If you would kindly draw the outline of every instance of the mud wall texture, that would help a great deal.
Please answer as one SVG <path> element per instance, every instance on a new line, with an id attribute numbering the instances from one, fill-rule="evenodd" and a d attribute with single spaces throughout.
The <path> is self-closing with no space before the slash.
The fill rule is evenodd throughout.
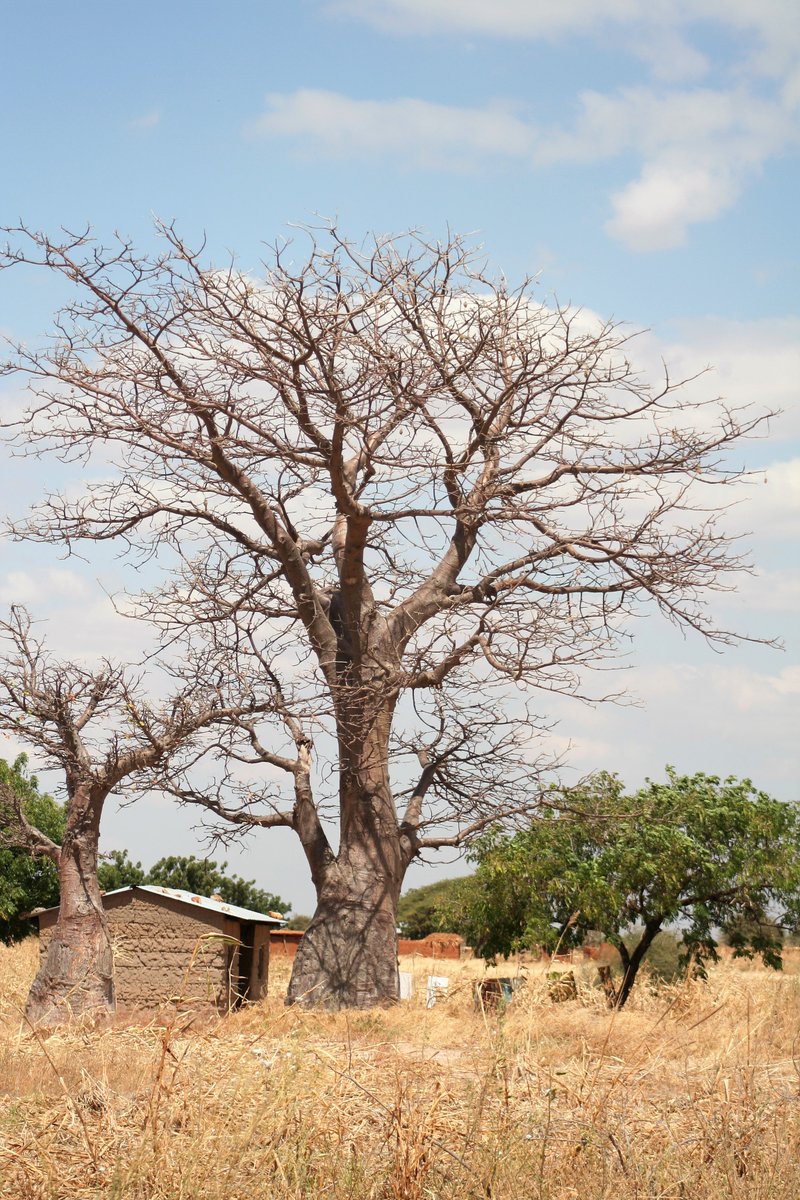
<path id="1" fill-rule="evenodd" d="M 227 1007 L 227 968 L 231 948 L 225 940 L 225 917 L 208 911 L 196 917 L 184 906 L 174 902 L 154 903 L 135 897 L 120 906 L 108 906 L 108 918 L 114 949 L 118 1004 L 122 1007 L 156 1007 L 166 1002 L 207 1003 Z"/>
<path id="2" fill-rule="evenodd" d="M 199 909 L 195 914 L 185 905 L 167 898 L 159 898 L 157 902 L 134 895 L 107 899 L 106 908 L 114 951 L 117 1003 L 120 1009 L 152 1009 L 170 1003 L 192 1006 L 209 1004 L 227 1010 L 235 994 L 239 973 L 239 923 L 215 912 Z M 257 927 L 255 952 L 252 957 L 249 982 L 258 984 L 259 995 L 266 990 L 269 956 L 259 956 L 260 941 Z M 41 953 L 45 954 L 55 921 L 55 916 L 41 923 Z M 260 959 L 264 981 L 257 979 Z"/>

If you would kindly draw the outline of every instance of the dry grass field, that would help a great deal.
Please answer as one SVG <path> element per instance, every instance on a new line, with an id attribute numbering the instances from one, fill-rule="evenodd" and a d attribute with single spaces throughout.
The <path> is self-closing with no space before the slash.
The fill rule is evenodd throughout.
<path id="1" fill-rule="evenodd" d="M 0 949 L 0 1196 L 23 1200 L 248 1200 L 319 1197 L 355 1200 L 422 1200 L 427 1197 L 520 1200 L 642 1200 L 795 1199 L 800 1193 L 800 1062 L 795 1057 L 800 1019 L 800 961 L 791 955 L 783 975 L 727 962 L 715 970 L 707 984 L 639 988 L 620 1015 L 605 1010 L 600 992 L 579 972 L 577 998 L 554 1004 L 539 966 L 504 1013 L 473 1011 L 472 984 L 482 965 L 403 960 L 418 980 L 413 999 L 391 1011 L 329 1015 L 284 1008 L 285 964 L 274 964 L 268 1002 L 219 1020 L 187 1011 L 158 1023 L 122 1024 L 104 1031 L 77 1028 L 38 1038 L 21 1022 L 20 1009 L 35 966 L 36 944 Z M 428 1011 L 423 982 L 430 971 L 450 976 L 450 995 Z"/>

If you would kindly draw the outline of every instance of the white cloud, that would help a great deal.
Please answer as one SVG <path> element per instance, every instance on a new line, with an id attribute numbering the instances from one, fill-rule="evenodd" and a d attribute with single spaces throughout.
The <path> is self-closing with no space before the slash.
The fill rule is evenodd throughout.
<path id="1" fill-rule="evenodd" d="M 562 162 L 590 162 L 633 151 L 649 157 L 684 148 L 696 148 L 698 153 L 722 142 L 724 157 L 757 164 L 764 154 L 780 147 L 796 133 L 788 117 L 776 103 L 758 98 L 745 89 L 716 90 L 708 88 L 673 90 L 641 86 L 622 88 L 612 95 L 588 90 L 580 93 L 578 117 L 572 130 L 551 130 L 541 137 L 536 152 L 537 161 L 546 164 Z"/>
<path id="2" fill-rule="evenodd" d="M 640 702 L 638 707 L 602 705 L 592 708 L 555 699 L 553 709 L 560 721 L 558 746 L 569 747 L 565 777 L 572 779 L 601 768 L 619 772 L 628 787 L 638 787 L 647 776 L 661 780 L 665 764 L 672 763 L 680 773 L 704 772 L 752 778 L 755 784 L 786 800 L 796 798 L 796 715 L 800 684 L 800 668 L 785 664 L 780 650 L 763 649 L 758 666 L 745 666 L 741 658 L 745 651 L 729 650 L 723 659 L 700 664 L 681 657 L 680 644 L 685 656 L 688 644 L 677 642 L 673 634 L 662 627 L 665 645 L 678 651 L 668 664 L 649 651 L 639 655 L 636 669 L 624 680 Z"/>
<path id="3" fill-rule="evenodd" d="M 304 136 L 327 153 L 395 152 L 403 162 L 469 165 L 489 153 L 519 160 L 532 153 L 536 165 L 598 161 L 629 152 L 640 157 L 640 171 L 610 197 L 611 213 L 605 232 L 635 252 L 669 249 L 684 243 L 691 224 L 712 220 L 734 205 L 749 181 L 771 157 L 798 144 L 796 111 L 800 103 L 800 28 L 795 0 L 653 0 L 644 5 L 634 0 L 571 0 L 570 4 L 533 3 L 529 0 L 338 0 L 327 7 L 395 33 L 457 33 L 525 39 L 584 38 L 632 53 L 648 63 L 654 85 L 606 94 L 586 93 L 579 97 L 579 111 L 573 128 L 542 130 L 510 110 L 459 109 L 417 101 L 363 102 L 357 112 L 338 101 L 333 108 L 345 118 L 338 139 L 317 117 L 313 136 L 309 131 L 311 112 L 300 114 L 294 101 L 292 130 L 284 115 L 282 135 Z M 696 82 L 708 75 L 712 64 L 694 40 L 697 28 L 710 25 L 727 36 L 715 63 L 721 79 L 718 89 L 669 90 L 676 85 Z"/>
<path id="4" fill-rule="evenodd" d="M 743 714 L 758 714 L 762 716 L 771 711 L 777 714 L 778 709 L 785 710 L 785 703 L 788 698 L 800 696 L 800 667 L 789 666 L 772 674 L 757 672 L 735 667 L 720 667 L 710 673 L 710 681 L 713 691 L 719 695 L 724 693 L 736 712 Z"/>
<path id="5" fill-rule="evenodd" d="M 688 24 L 693 20 L 717 22 L 742 34 L 750 69 L 762 75 L 783 78 L 785 82 L 798 79 L 798 52 L 800 48 L 800 27 L 795 0 L 670 0 L 667 9 L 667 19 Z"/>
<path id="6" fill-rule="evenodd" d="M 129 120 L 126 124 L 126 128 L 132 132 L 146 132 L 158 126 L 161 120 L 161 115 L 159 110 L 155 109 Z"/>
<path id="7" fill-rule="evenodd" d="M 407 98 L 384 101 L 354 99 L 336 92 L 303 88 L 293 93 L 267 95 L 267 112 L 247 125 L 246 132 L 253 137 L 285 138 L 294 140 L 304 152 L 340 159 L 363 156 L 390 158 L 407 166 L 474 168 L 486 155 L 518 159 L 531 154 L 534 130 L 508 107 L 500 104 L 479 108 L 463 108 Z"/>
<path id="8" fill-rule="evenodd" d="M 551 40 L 592 36 L 605 37 L 649 63 L 654 79 L 682 82 L 702 78 L 710 66 L 704 52 L 691 42 L 696 26 L 717 26 L 738 40 L 731 48 L 732 73 L 777 79 L 787 105 L 800 105 L 800 27 L 795 0 L 647 0 L 572 0 L 568 3 L 535 3 L 530 0 L 419 0 L 329 0 L 325 6 L 331 12 L 345 14 L 395 34 L 475 34 L 502 38 Z"/>
<path id="9" fill-rule="evenodd" d="M 709 365 L 709 370 L 696 385 L 710 399 L 720 396 L 732 406 L 754 405 L 759 410 L 778 414 L 770 423 L 768 432 L 772 443 L 789 440 L 800 435 L 800 317 L 764 318 L 747 321 L 709 317 L 673 324 L 671 336 L 648 336 L 643 346 L 651 373 L 657 373 L 661 359 L 667 362 L 673 379 L 692 377 Z"/>
<path id="10" fill-rule="evenodd" d="M 577 31 L 584 32 L 606 23 L 633 20 L 640 9 L 639 0 L 571 0 L 570 4 L 534 3 L 529 0 L 494 0 L 491 4 L 484 0 L 336 0 L 327 7 L 335 11 L 351 14 L 381 28 L 402 33 L 452 31 L 480 32 L 505 37 L 549 37 Z"/>
<path id="11" fill-rule="evenodd" d="M 136 658 L 152 641 L 152 631 L 141 622 L 133 621 L 122 615 L 123 604 L 117 604 L 105 594 L 95 578 L 96 571 L 84 562 L 74 568 L 37 565 L 28 567 L 16 566 L 13 559 L 30 559 L 31 548 L 15 544 L 4 544 L 3 554 L 10 567 L 0 583 L 0 606 L 23 605 L 28 609 L 34 622 L 36 636 L 42 639 L 53 653 L 65 658 L 91 662 L 106 656 L 122 661 Z"/>
<path id="12" fill-rule="evenodd" d="M 710 70 L 710 63 L 706 55 L 695 47 L 676 29 L 661 28 L 657 37 L 650 30 L 631 36 L 630 47 L 633 53 L 648 64 L 652 75 L 655 80 L 667 83 L 688 83 L 702 79 Z"/>
<path id="13" fill-rule="evenodd" d="M 20 570 L 12 570 L 6 574 L 0 587 L 0 603 L 7 605 L 17 604 L 26 605 L 34 602 L 40 598 L 42 593 L 40 586 L 33 576 L 28 572 Z"/>
<path id="14" fill-rule="evenodd" d="M 744 88 L 672 90 L 639 87 L 622 89 L 612 96 L 590 91 L 579 96 L 577 117 L 571 128 L 543 128 L 513 107 L 499 102 L 468 108 L 411 98 L 385 100 L 357 99 L 335 92 L 310 89 L 268 95 L 266 112 L 247 126 L 249 136 L 291 140 L 301 153 L 334 158 L 381 158 L 401 167 L 470 170 L 493 158 L 536 168 L 568 163 L 590 163 L 632 153 L 642 161 L 640 175 L 611 197 L 612 213 L 605 230 L 634 251 L 664 250 L 683 243 L 691 223 L 710 220 L 734 204 L 747 182 L 770 157 L 799 141 L 796 124 L 779 101 L 760 98 Z"/>
<path id="15" fill-rule="evenodd" d="M 727 452 L 726 459 L 731 468 L 746 467 L 751 472 L 731 488 L 703 490 L 697 498 L 712 505 L 732 504 L 723 525 L 732 535 L 749 532 L 742 547 L 746 555 L 751 546 L 757 559 L 764 553 L 772 560 L 782 541 L 790 540 L 785 554 L 790 555 L 792 541 L 800 537 L 800 466 L 795 439 L 800 435 L 800 317 L 764 318 L 748 321 L 710 317 L 672 323 L 669 332 L 644 333 L 636 342 L 632 356 L 646 377 L 656 381 L 666 362 L 673 383 L 685 378 L 684 393 L 687 400 L 700 405 L 692 419 L 693 427 L 710 430 L 717 417 L 713 402 L 720 398 L 732 412 L 740 411 L 744 419 L 767 413 L 777 414 L 755 429 L 753 436 Z M 771 590 L 771 602 L 760 607 L 786 607 L 788 581 L 761 574 L 770 584 L 743 581 L 741 588 L 757 608 L 756 589 Z"/>
<path id="16" fill-rule="evenodd" d="M 612 197 L 613 216 L 606 225 L 607 232 L 636 251 L 669 249 L 684 242 L 689 224 L 709 220 L 733 205 L 749 178 L 774 154 L 798 141 L 796 124 L 780 102 L 760 98 L 743 88 L 720 90 L 701 88 L 674 91 L 639 87 L 622 89 L 613 95 L 585 91 L 580 97 L 580 112 L 572 129 L 549 132 L 537 143 L 536 160 L 541 163 L 590 162 L 632 152 L 642 158 L 641 174 Z"/>
<path id="17" fill-rule="evenodd" d="M 38 627 L 50 650 L 58 657 L 89 663 L 107 657 L 116 662 L 127 663 L 134 662 L 153 648 L 153 632 L 142 622 L 128 619 L 115 609 L 114 603 L 95 586 L 90 593 L 94 598 L 90 603 L 73 601 L 44 606 L 33 614 L 37 617 L 46 613 L 49 619 Z"/>
<path id="18" fill-rule="evenodd" d="M 796 71 L 800 31 L 795 0 L 648 0 L 647 5 L 638 0 L 572 0 L 568 3 L 533 3 L 527 0 L 395 0 L 327 0 L 328 11 L 350 15 L 376 27 L 400 34 L 437 33 L 473 33 L 505 38 L 548 39 L 596 34 L 610 30 L 615 41 L 627 34 L 629 46 L 651 62 L 657 75 L 676 70 L 681 78 L 696 77 L 704 66 L 704 56 L 687 41 L 696 23 L 718 24 L 741 36 L 742 50 L 752 70 L 768 75 L 788 76 Z M 667 65 L 670 57 L 679 61 Z"/>
<path id="19" fill-rule="evenodd" d="M 88 595 L 90 591 L 86 579 L 73 570 L 65 569 L 48 569 L 44 574 L 45 586 L 49 595 L 67 599 L 80 599 Z"/>
<path id="20" fill-rule="evenodd" d="M 739 189 L 728 173 L 715 173 L 701 167 L 648 164 L 639 178 L 612 196 L 613 216 L 605 225 L 605 230 L 611 237 L 624 243 L 632 251 L 656 251 L 670 249 L 685 243 L 689 224 L 710 220 L 732 205 L 738 197 Z"/>
<path id="21" fill-rule="evenodd" d="M 788 461 L 776 462 L 759 471 L 748 481 L 738 485 L 737 494 L 741 502 L 735 509 L 732 519 L 738 529 L 749 528 L 761 539 L 771 541 L 797 540 L 800 536 L 800 457 Z"/>
<path id="22" fill-rule="evenodd" d="M 744 580 L 737 588 L 736 593 L 742 604 L 751 610 L 773 613 L 781 612 L 789 615 L 794 619 L 800 608 L 800 568 L 788 568 L 780 570 L 760 570 Z"/>

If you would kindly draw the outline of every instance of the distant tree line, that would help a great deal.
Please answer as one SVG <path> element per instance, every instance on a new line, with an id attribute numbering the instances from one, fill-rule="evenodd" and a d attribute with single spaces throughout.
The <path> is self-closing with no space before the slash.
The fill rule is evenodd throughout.
<path id="1" fill-rule="evenodd" d="M 459 879 L 444 879 L 410 890 L 401 896 L 398 907 L 398 926 L 401 936 L 411 939 L 422 939 L 443 928 L 442 922 L 451 910 L 451 905 L 463 881 Z M 450 932 L 460 932 L 451 928 Z"/>
<path id="2" fill-rule="evenodd" d="M 195 856 L 169 856 L 159 859 L 148 871 L 144 871 L 140 863 L 131 861 L 126 850 L 116 851 L 101 856 L 98 874 L 101 889 L 105 892 L 128 886 L 151 885 L 182 889 L 203 896 L 219 895 L 224 902 L 260 912 L 287 912 L 291 906 L 276 895 L 258 887 L 254 881 L 247 881 L 236 875 L 226 875 L 227 863 L 218 864 L 212 860 L 200 859 Z"/>

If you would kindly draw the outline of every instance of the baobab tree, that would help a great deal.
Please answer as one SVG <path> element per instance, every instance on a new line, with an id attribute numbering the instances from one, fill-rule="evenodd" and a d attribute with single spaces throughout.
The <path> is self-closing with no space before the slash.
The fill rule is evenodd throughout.
<path id="1" fill-rule="evenodd" d="M 76 298 L 59 314 L 54 337 L 38 348 L 15 347 L 5 370 L 27 374 L 34 399 L 18 430 L 19 447 L 84 463 L 102 456 L 105 477 L 76 498 L 50 494 L 16 533 L 59 543 L 112 540 L 174 556 L 174 574 L 143 605 L 171 637 L 180 627 L 205 628 L 213 643 L 263 669 L 275 701 L 268 721 L 229 725 L 226 766 L 210 789 L 172 776 L 172 789 L 234 822 L 295 829 L 307 858 L 319 901 L 295 964 L 288 998 L 321 1004 L 367 1006 L 397 998 L 396 907 L 405 870 L 423 851 L 463 845 L 494 821 L 528 815 L 538 802 L 531 725 L 535 699 L 550 690 L 580 694 L 583 669 L 606 658 L 647 600 L 674 623 L 726 642 L 705 606 L 705 595 L 740 565 L 708 506 L 706 484 L 731 481 L 726 450 L 758 420 L 718 404 L 703 406 L 667 377 L 653 386 L 631 365 L 629 332 L 535 300 L 529 283 L 514 289 L 488 275 L 461 239 L 433 245 L 415 234 L 354 245 L 332 228 L 306 231 L 311 245 L 302 258 L 291 244 L 272 248 L 257 274 L 215 266 L 162 226 L 163 253 L 148 259 L 123 240 L 107 250 L 85 235 L 54 237 L 11 229 L 2 265 L 39 265 L 74 284 Z M 264 766 L 265 786 L 234 773 L 241 759 Z"/>
<path id="2" fill-rule="evenodd" d="M 67 819 L 63 841 L 59 845 L 27 820 L 21 795 L 9 785 L 0 784 L 0 845 L 25 849 L 30 855 L 48 857 L 59 871 L 60 913 L 27 1001 L 26 1014 L 33 1024 L 54 1025 L 74 1016 L 108 1017 L 115 1008 L 113 955 L 97 877 L 99 835 L 104 805 L 111 794 L 126 787 L 147 785 L 154 772 L 178 755 L 191 754 L 198 736 L 219 721 L 252 712 L 255 700 L 230 703 L 231 682 L 224 680 L 207 654 L 190 658 L 189 680 L 169 698 L 157 703 L 143 698 L 140 678 L 105 659 L 92 667 L 55 658 L 33 632 L 28 613 L 18 606 L 0 623 L 0 728 L 34 750 L 37 764 L 55 771 L 65 798 Z"/>

